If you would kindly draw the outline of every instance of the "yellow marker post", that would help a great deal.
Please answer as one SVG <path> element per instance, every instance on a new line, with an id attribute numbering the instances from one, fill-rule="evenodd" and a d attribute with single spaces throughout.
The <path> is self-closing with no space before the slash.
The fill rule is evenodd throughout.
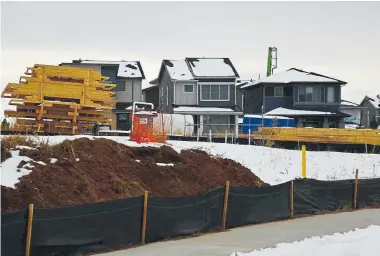
<path id="1" fill-rule="evenodd" d="M 302 145 L 302 178 L 306 178 L 306 146 L 304 145 Z"/>

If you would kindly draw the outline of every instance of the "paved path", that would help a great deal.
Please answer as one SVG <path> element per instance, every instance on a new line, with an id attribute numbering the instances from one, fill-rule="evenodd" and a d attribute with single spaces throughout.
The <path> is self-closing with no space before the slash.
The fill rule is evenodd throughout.
<path id="1" fill-rule="evenodd" d="M 338 232 L 345 232 L 357 228 L 364 228 L 372 224 L 380 225 L 380 209 L 373 209 L 369 210 L 361 210 L 353 212 L 341 213 L 309 217 L 285 221 L 277 222 L 232 229 L 226 232 L 210 234 L 198 237 L 179 240 L 154 243 L 134 248 L 98 255 L 101 256 L 124 256 L 128 255 L 141 256 L 149 255 L 156 256 L 185 256 L 196 255 L 227 256 L 234 252 L 247 252 L 265 247 L 271 247 L 281 242 L 291 242 L 301 240 L 306 237 L 332 234 Z"/>

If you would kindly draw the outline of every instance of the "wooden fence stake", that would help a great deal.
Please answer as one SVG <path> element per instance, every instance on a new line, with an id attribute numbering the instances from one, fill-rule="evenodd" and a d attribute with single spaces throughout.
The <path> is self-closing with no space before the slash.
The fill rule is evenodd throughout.
<path id="1" fill-rule="evenodd" d="M 294 216 L 294 184 L 292 179 L 290 187 L 290 218 L 293 218 Z"/>
<path id="2" fill-rule="evenodd" d="M 147 215 L 148 197 L 148 191 L 145 191 L 144 193 L 144 197 L 143 214 L 142 227 L 141 244 L 145 244 L 146 231 Z"/>
<path id="3" fill-rule="evenodd" d="M 356 207 L 357 203 L 357 199 L 358 183 L 358 169 L 356 169 L 355 174 L 355 178 L 354 193 L 354 202 L 353 209 L 356 210 L 357 206 Z"/>
<path id="4" fill-rule="evenodd" d="M 32 237 L 32 228 L 33 220 L 34 206 L 33 204 L 29 204 L 28 224 L 27 229 L 26 245 L 25 252 L 25 256 L 30 256 L 31 239 Z"/>
<path id="5" fill-rule="evenodd" d="M 223 212 L 222 225 L 222 229 L 224 232 L 226 224 L 227 211 L 228 203 L 229 189 L 230 181 L 226 181 L 225 191 L 224 202 Z"/>
<path id="6" fill-rule="evenodd" d="M 306 178 L 306 146 L 304 145 L 302 145 L 302 150 L 301 157 L 302 155 L 301 159 L 302 158 L 301 162 L 302 176 L 301 174 L 302 178 Z"/>

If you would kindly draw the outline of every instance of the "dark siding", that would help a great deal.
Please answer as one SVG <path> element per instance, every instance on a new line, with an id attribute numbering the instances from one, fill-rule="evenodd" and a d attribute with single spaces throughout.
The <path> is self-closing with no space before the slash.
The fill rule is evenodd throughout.
<path id="1" fill-rule="evenodd" d="M 274 109 L 281 107 L 288 108 L 292 108 L 293 106 L 293 97 L 265 97 L 265 112 L 268 112 Z"/>
<path id="2" fill-rule="evenodd" d="M 248 88 L 244 90 L 244 113 L 250 114 L 254 114 L 261 113 L 261 107 L 263 104 L 263 86 L 257 86 L 249 88 Z"/>
<path id="3" fill-rule="evenodd" d="M 144 95 L 145 95 L 144 101 L 147 102 L 154 104 L 155 109 L 156 108 L 159 107 L 159 86 L 152 88 L 148 90 L 144 91 Z"/>

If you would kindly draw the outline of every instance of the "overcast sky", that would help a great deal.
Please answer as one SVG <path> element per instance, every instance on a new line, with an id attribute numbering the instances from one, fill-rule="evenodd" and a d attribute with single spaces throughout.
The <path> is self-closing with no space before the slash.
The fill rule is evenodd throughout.
<path id="1" fill-rule="evenodd" d="M 157 76 L 162 59 L 181 59 L 185 57 L 229 57 L 243 79 L 256 78 L 258 73 L 265 73 L 268 46 L 278 47 L 278 72 L 294 67 L 317 72 L 349 82 L 343 89 L 343 98 L 358 102 L 367 94 L 375 96 L 380 93 L 379 71 L 380 49 L 380 2 L 1 2 L 1 90 L 9 82 L 17 82 L 27 66 L 38 64 L 57 64 L 75 59 L 130 60 L 140 60 L 147 77 L 146 84 Z"/>

